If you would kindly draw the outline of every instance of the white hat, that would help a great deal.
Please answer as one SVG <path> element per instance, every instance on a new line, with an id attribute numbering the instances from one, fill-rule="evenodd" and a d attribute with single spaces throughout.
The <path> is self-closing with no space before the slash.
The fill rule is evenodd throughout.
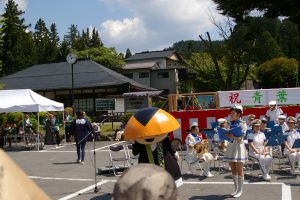
<path id="1" fill-rule="evenodd" d="M 197 122 L 193 122 L 190 127 L 190 128 L 194 126 L 198 126 L 198 123 Z"/>
<path id="2" fill-rule="evenodd" d="M 274 101 L 270 101 L 269 104 L 269 106 L 272 106 L 277 104 L 277 102 L 273 100 Z"/>
<path id="3" fill-rule="evenodd" d="M 223 118 L 220 118 L 217 120 L 219 124 L 223 124 L 227 122 L 227 120 Z"/>
<path id="4" fill-rule="evenodd" d="M 243 109 L 242 105 L 238 104 L 235 104 L 230 108 L 237 109 L 241 110 L 241 113 L 243 113 Z"/>
<path id="5" fill-rule="evenodd" d="M 286 118 L 286 116 L 284 115 L 280 115 L 276 118 L 283 120 L 287 119 Z"/>

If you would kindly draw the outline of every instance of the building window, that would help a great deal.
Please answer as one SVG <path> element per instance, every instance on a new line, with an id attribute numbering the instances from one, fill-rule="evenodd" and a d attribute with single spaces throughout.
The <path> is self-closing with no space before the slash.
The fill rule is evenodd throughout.
<path id="1" fill-rule="evenodd" d="M 87 112 L 93 112 L 94 110 L 94 102 L 92 98 L 89 98 L 85 99 L 74 99 L 74 104 L 75 110 L 78 110 L 76 111 L 81 110 Z"/>
<path id="2" fill-rule="evenodd" d="M 160 78 L 169 78 L 169 72 L 158 72 L 157 77 Z"/>
<path id="3" fill-rule="evenodd" d="M 147 72 L 140 72 L 139 74 L 139 78 L 149 78 L 149 73 Z"/>
<path id="4" fill-rule="evenodd" d="M 127 78 L 133 79 L 133 73 L 127 73 L 123 75 L 127 77 L 129 77 Z"/>

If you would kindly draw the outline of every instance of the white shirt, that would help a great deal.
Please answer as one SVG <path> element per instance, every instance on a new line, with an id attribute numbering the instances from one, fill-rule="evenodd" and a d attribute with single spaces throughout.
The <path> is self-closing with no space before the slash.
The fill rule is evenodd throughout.
<path id="1" fill-rule="evenodd" d="M 270 118 L 270 121 L 272 121 L 276 122 L 278 116 L 283 114 L 283 112 L 281 108 L 277 107 L 273 110 L 271 110 L 271 108 L 267 110 L 266 115 L 266 116 Z"/>
<path id="2" fill-rule="evenodd" d="M 199 141 L 197 142 L 195 137 L 190 133 L 191 134 L 188 134 L 185 140 L 185 141 L 187 148 L 188 152 L 190 153 L 194 150 L 189 148 L 191 147 L 188 146 L 192 145 L 193 146 L 202 140 L 201 139 L 198 135 L 197 137 L 199 138 Z"/>
<path id="3" fill-rule="evenodd" d="M 248 136 L 248 141 L 249 143 L 252 142 L 254 147 L 255 147 L 257 151 L 262 152 L 263 152 L 264 148 L 264 142 L 266 142 L 266 138 L 264 133 L 259 131 L 258 133 L 250 133 Z M 251 148 L 249 148 L 249 154 L 251 155 L 255 155 L 255 151 Z"/>
<path id="4" fill-rule="evenodd" d="M 284 135 L 288 135 L 287 140 L 287 142 L 290 148 L 292 148 L 293 145 L 296 139 L 300 139 L 300 135 L 299 132 L 294 129 L 293 131 L 288 131 L 284 133 Z M 286 147 L 284 150 L 285 154 L 286 152 L 287 154 L 288 150 Z"/>

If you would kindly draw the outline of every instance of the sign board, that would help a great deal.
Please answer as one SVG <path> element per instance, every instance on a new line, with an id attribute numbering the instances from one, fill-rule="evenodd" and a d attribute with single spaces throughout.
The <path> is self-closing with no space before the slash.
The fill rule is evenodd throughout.
<path id="1" fill-rule="evenodd" d="M 142 96 L 138 97 L 125 97 L 125 107 L 127 112 L 134 112 L 140 109 L 147 108 L 148 106 L 148 97 Z"/>
<path id="2" fill-rule="evenodd" d="M 228 91 L 219 91 L 218 93 L 220 105 L 220 107 L 230 107 L 235 104 L 248 105 L 254 106 L 257 105 L 268 105 L 269 101 L 276 101 L 278 105 L 283 105 L 300 104 L 300 88 L 281 88 L 277 89 L 266 89 L 250 90 Z"/>
<path id="3" fill-rule="evenodd" d="M 115 110 L 115 99 L 97 99 L 95 100 L 96 106 L 96 111 L 104 111 Z"/>

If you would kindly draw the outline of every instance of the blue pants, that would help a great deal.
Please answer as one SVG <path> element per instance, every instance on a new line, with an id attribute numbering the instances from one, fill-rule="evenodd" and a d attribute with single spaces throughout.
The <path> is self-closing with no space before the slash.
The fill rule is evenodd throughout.
<path id="1" fill-rule="evenodd" d="M 83 141 L 79 144 L 76 144 L 77 150 L 77 159 L 78 157 L 77 161 L 78 160 L 84 161 L 85 157 L 85 147 L 86 143 L 87 142 Z M 81 151 L 81 160 L 80 157 L 80 149 Z"/>

